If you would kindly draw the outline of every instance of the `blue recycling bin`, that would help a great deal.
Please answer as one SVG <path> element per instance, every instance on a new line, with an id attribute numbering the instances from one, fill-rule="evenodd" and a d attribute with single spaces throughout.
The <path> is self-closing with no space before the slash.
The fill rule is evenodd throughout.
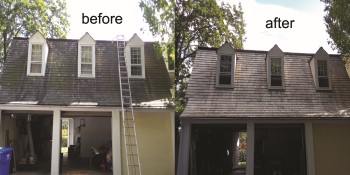
<path id="1" fill-rule="evenodd" d="M 0 175 L 9 175 L 10 165 L 12 152 L 13 150 L 12 148 L 0 147 Z"/>

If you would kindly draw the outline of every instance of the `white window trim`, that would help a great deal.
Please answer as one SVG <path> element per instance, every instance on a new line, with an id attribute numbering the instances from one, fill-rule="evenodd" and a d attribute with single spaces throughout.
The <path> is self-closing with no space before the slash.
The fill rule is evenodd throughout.
<path id="1" fill-rule="evenodd" d="M 141 49 L 142 51 L 141 47 L 130 47 L 130 71 L 130 76 L 135 77 L 141 77 L 143 74 L 143 68 L 142 59 L 142 55 L 141 51 L 142 53 Z M 140 62 L 141 63 L 137 64 L 132 63 L 132 58 L 131 49 L 134 48 L 139 48 L 140 50 Z M 132 66 L 141 66 L 141 75 L 132 75 L 131 73 L 132 73 L 131 69 L 132 71 Z"/>
<path id="2" fill-rule="evenodd" d="M 128 45 L 126 51 L 125 49 L 126 53 L 125 55 L 127 56 L 126 61 L 127 61 L 128 73 L 129 78 L 144 79 L 145 77 L 145 61 L 144 48 L 144 44 L 140 44 L 138 45 L 134 44 L 132 45 Z M 131 60 L 131 48 L 140 48 L 141 50 L 141 65 L 140 65 L 142 69 L 142 75 L 131 75 L 131 65 L 132 67 Z"/>
<path id="3" fill-rule="evenodd" d="M 95 44 L 80 44 L 79 42 L 78 47 L 78 77 L 83 78 L 95 78 Z M 81 57 L 81 47 L 83 46 L 87 46 L 92 47 L 92 74 L 82 74 L 81 71 L 81 62 L 82 64 Z"/>
<path id="4" fill-rule="evenodd" d="M 45 42 L 35 42 L 29 41 L 28 53 L 27 68 L 27 76 L 43 76 L 45 75 L 46 67 L 46 58 L 47 48 L 45 44 Z M 41 72 L 39 73 L 31 73 L 31 69 L 32 59 L 31 60 L 32 54 L 32 45 L 41 45 L 42 47 L 42 53 L 41 68 Z"/>

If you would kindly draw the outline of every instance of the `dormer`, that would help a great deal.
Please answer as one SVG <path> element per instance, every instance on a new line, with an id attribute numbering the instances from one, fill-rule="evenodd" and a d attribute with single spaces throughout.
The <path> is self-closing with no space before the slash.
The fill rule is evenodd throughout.
<path id="1" fill-rule="evenodd" d="M 229 88 L 233 88 L 234 77 L 235 63 L 236 62 L 235 51 L 231 44 L 227 42 L 226 41 L 217 51 L 217 67 L 216 86 L 218 87 Z"/>
<path id="2" fill-rule="evenodd" d="M 27 76 L 45 76 L 46 67 L 48 52 L 48 45 L 45 38 L 44 37 L 41 33 L 37 32 L 29 38 L 28 45 L 28 50 L 27 69 Z"/>
<path id="3" fill-rule="evenodd" d="M 96 41 L 93 39 L 89 33 L 86 33 L 79 39 L 78 44 L 78 77 L 83 78 L 94 78 L 95 76 L 95 45 Z"/>
<path id="4" fill-rule="evenodd" d="M 329 56 L 327 52 L 321 47 L 320 47 L 314 56 L 311 58 L 310 65 L 314 81 L 316 89 L 319 90 L 331 90 L 330 71 L 329 60 Z"/>
<path id="5" fill-rule="evenodd" d="M 126 61 L 128 73 L 129 78 L 139 78 L 144 79 L 145 77 L 145 60 L 144 47 L 144 43 L 141 39 L 137 34 L 134 34 L 131 38 L 127 43 L 125 50 Z"/>
<path id="6" fill-rule="evenodd" d="M 272 89 L 270 90 L 277 89 L 284 89 L 284 83 L 285 85 L 284 78 L 284 54 L 282 50 L 277 46 L 279 45 L 274 45 L 274 47 L 269 50 L 267 54 L 266 60 L 267 72 L 267 79 L 268 89 Z"/>

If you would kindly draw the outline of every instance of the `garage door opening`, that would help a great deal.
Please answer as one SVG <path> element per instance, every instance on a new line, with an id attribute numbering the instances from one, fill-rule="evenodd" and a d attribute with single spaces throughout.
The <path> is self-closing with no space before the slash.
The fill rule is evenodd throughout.
<path id="1" fill-rule="evenodd" d="M 93 174 L 108 175 L 113 173 L 112 164 L 112 144 L 111 117 L 82 117 L 70 116 L 70 118 L 63 117 L 61 123 L 61 171 L 64 174 Z"/>
<path id="2" fill-rule="evenodd" d="M 52 140 L 52 115 L 39 114 L 19 113 L 5 113 L 4 116 L 3 126 L 4 134 L 5 146 L 14 148 L 12 163 L 11 161 L 11 172 L 17 174 L 49 174 L 51 170 L 51 162 Z"/>
<path id="3" fill-rule="evenodd" d="M 192 128 L 192 132 L 191 139 L 192 137 L 190 160 L 190 174 L 193 175 L 242 175 L 246 174 L 247 146 L 247 140 L 246 125 L 194 125 Z"/>
<path id="4" fill-rule="evenodd" d="M 255 126 L 255 151 L 254 155 L 255 159 L 254 169 L 255 175 L 264 175 L 268 174 L 277 175 L 306 175 L 306 154 L 305 150 L 304 125 L 280 125 L 282 124 L 274 125 L 267 125 L 259 124 Z"/>

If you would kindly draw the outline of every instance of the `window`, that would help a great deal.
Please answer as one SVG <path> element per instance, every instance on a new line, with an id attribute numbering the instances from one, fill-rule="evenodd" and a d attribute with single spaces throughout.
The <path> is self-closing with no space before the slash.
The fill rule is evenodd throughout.
<path id="1" fill-rule="evenodd" d="M 92 69 L 93 65 L 92 60 L 93 55 L 92 52 L 92 46 L 81 46 L 81 75 L 92 75 Z"/>
<path id="2" fill-rule="evenodd" d="M 267 52 L 266 59 L 267 81 L 267 85 L 269 90 L 283 90 L 284 88 L 284 54 L 282 50 L 277 46 L 279 45 L 275 45 Z"/>
<path id="3" fill-rule="evenodd" d="M 327 60 L 319 60 L 317 61 L 318 79 L 318 86 L 322 88 L 327 88 L 329 87 L 328 72 L 327 64 Z"/>
<path id="4" fill-rule="evenodd" d="M 95 49 L 96 41 L 87 33 L 85 33 L 80 39 L 78 43 L 78 77 L 85 78 L 94 78 L 95 76 Z"/>
<path id="5" fill-rule="evenodd" d="M 269 85 L 274 86 L 282 86 L 282 65 L 281 58 L 271 58 L 271 84 Z"/>
<path id="6" fill-rule="evenodd" d="M 40 44 L 32 44 L 31 52 L 30 69 L 30 73 L 33 74 L 41 74 L 42 72 L 42 67 L 43 57 L 42 59 L 43 53 L 43 46 Z"/>
<path id="7" fill-rule="evenodd" d="M 141 54 L 141 48 L 137 47 L 132 47 L 130 48 L 131 54 L 131 76 L 142 76 L 142 71 Z"/>
<path id="8" fill-rule="evenodd" d="M 45 76 L 46 66 L 49 49 L 45 38 L 38 32 L 37 32 L 29 38 L 28 42 L 27 63 L 27 68 L 26 73 L 27 71 L 27 76 Z"/>
<path id="9" fill-rule="evenodd" d="M 220 58 L 219 76 L 219 85 L 231 85 L 232 81 L 231 79 L 232 67 L 232 56 L 226 55 L 221 55 Z"/>

